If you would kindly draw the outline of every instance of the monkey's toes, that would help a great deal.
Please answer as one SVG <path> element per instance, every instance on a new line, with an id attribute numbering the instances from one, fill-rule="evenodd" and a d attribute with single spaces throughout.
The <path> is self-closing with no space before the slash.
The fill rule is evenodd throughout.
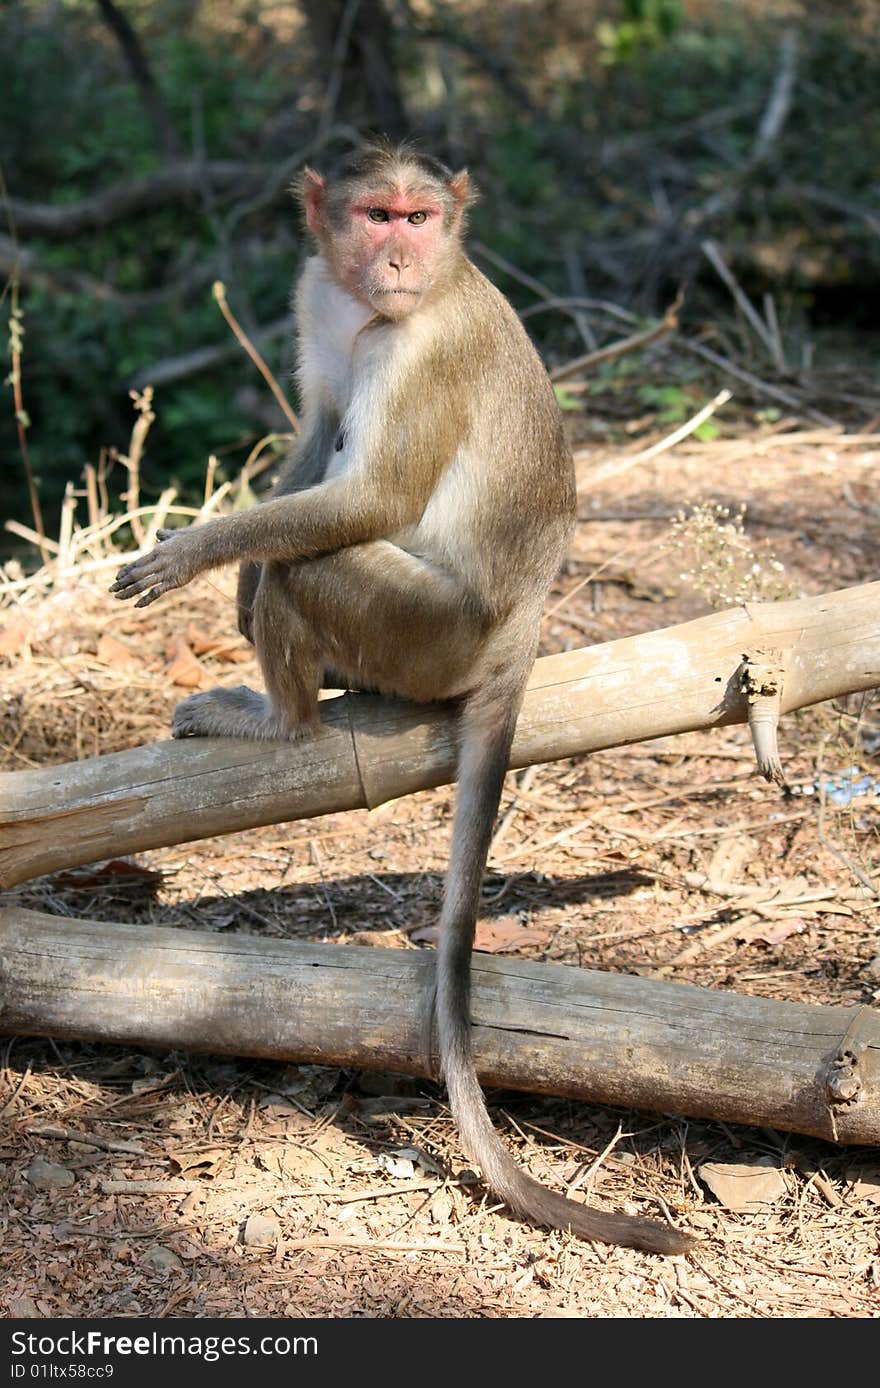
<path id="1" fill-rule="evenodd" d="M 271 707 L 265 697 L 245 685 L 233 687 L 220 687 L 190 695 L 178 704 L 172 717 L 172 735 L 176 738 L 200 736 L 213 737 L 275 738 L 287 735 L 276 729 Z"/>
<path id="2" fill-rule="evenodd" d="M 203 693 L 198 693 L 187 697 L 176 705 L 172 718 L 172 737 L 179 738 L 209 735 L 209 729 L 206 725 L 204 704 L 210 696 Z"/>

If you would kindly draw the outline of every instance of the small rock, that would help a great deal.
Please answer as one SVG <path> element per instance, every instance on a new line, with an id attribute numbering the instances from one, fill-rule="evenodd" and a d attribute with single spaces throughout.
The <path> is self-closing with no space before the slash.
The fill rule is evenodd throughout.
<path id="1" fill-rule="evenodd" d="M 10 1297 L 7 1302 L 9 1314 L 14 1318 L 37 1318 L 40 1314 L 32 1297 L 26 1295 L 19 1297 Z"/>
<path id="2" fill-rule="evenodd" d="M 863 969 L 863 973 L 870 979 L 874 981 L 880 982 L 880 955 L 877 955 L 866 964 Z"/>
<path id="3" fill-rule="evenodd" d="M 158 1245 L 154 1245 L 145 1251 L 141 1260 L 142 1264 L 161 1272 L 169 1273 L 181 1270 L 183 1266 L 182 1260 L 171 1249 Z"/>
<path id="4" fill-rule="evenodd" d="M 56 1190 L 72 1186 L 75 1182 L 74 1173 L 67 1168 L 48 1161 L 40 1156 L 35 1156 L 31 1162 L 24 1174 L 27 1181 L 38 1190 L 49 1191 Z"/>
<path id="5" fill-rule="evenodd" d="M 449 1192 L 441 1187 L 433 1197 L 430 1207 L 430 1215 L 434 1223 L 445 1226 L 450 1223 L 454 1209 L 453 1201 Z"/>
<path id="6" fill-rule="evenodd" d="M 259 1249 L 271 1249 L 275 1247 L 280 1236 L 280 1228 L 277 1220 L 273 1217 L 255 1213 L 248 1216 L 243 1233 L 243 1242 L 246 1246 Z"/>
<path id="7" fill-rule="evenodd" d="M 850 1197 L 857 1203 L 867 1203 L 880 1206 L 880 1166 L 861 1166 L 852 1168 L 846 1172 L 846 1178 L 851 1184 Z"/>
<path id="8" fill-rule="evenodd" d="M 764 1212 L 773 1206 L 779 1198 L 785 1195 L 788 1189 L 783 1173 L 774 1159 L 769 1157 L 759 1157 L 749 1163 L 703 1163 L 698 1169 L 699 1175 L 724 1208 L 734 1211 L 753 1213 Z"/>
<path id="9" fill-rule="evenodd" d="M 382 1153 L 378 1159 L 379 1166 L 395 1180 L 408 1180 L 413 1178 L 415 1174 L 415 1164 L 409 1156 L 404 1156 Z"/>
<path id="10" fill-rule="evenodd" d="M 282 1117 L 286 1115 L 301 1112 L 297 1105 L 284 1096 L 278 1093 L 269 1093 L 258 1103 L 258 1108 L 272 1116 Z"/>

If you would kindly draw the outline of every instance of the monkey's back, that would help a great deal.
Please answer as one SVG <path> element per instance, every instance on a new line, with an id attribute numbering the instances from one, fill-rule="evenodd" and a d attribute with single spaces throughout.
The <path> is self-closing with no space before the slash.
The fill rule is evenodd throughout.
<path id="1" fill-rule="evenodd" d="M 556 399 L 543 364 L 510 303 L 470 262 L 465 260 L 456 311 L 438 363 L 438 388 L 447 392 L 450 411 L 465 402 L 466 429 L 452 456 L 446 460 L 436 488 L 405 547 L 451 561 L 481 595 L 491 595 L 493 606 L 522 603 L 528 596 L 540 603 L 564 555 L 574 523 L 576 496 L 573 464 Z"/>

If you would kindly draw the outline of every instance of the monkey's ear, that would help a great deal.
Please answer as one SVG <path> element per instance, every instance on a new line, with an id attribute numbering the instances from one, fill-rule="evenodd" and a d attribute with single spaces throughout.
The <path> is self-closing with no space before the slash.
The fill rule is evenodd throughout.
<path id="1" fill-rule="evenodd" d="M 455 203 L 455 221 L 456 227 L 462 222 L 467 209 L 476 199 L 478 195 L 471 181 L 467 170 L 463 169 L 453 175 L 448 181 L 448 187 L 453 196 Z"/>
<path id="2" fill-rule="evenodd" d="M 299 186 L 299 195 L 303 207 L 308 228 L 313 234 L 317 235 L 323 227 L 323 210 L 325 187 L 325 178 L 307 165 L 303 170 Z"/>

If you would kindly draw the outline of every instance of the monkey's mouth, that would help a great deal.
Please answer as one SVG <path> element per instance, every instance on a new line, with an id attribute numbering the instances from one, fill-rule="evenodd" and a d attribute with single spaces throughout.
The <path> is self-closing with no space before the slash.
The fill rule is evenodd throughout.
<path id="1" fill-rule="evenodd" d="M 407 317 L 421 305 L 424 295 L 423 288 L 412 288 L 399 285 L 385 285 L 379 284 L 374 287 L 370 294 L 370 300 L 374 309 L 380 315 L 392 321 Z"/>

